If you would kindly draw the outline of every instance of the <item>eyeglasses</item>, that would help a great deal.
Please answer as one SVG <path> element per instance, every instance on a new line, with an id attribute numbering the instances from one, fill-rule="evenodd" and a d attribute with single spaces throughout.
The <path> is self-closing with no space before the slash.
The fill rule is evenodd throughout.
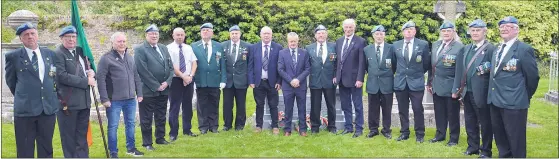
<path id="1" fill-rule="evenodd" d="M 500 28 L 498 29 L 515 29 L 516 27 L 517 26 L 507 25 L 502 25 L 498 27 Z"/>
<path id="2" fill-rule="evenodd" d="M 74 35 L 66 36 L 66 35 L 62 37 L 67 38 L 72 38 L 73 39 L 78 37 Z"/>

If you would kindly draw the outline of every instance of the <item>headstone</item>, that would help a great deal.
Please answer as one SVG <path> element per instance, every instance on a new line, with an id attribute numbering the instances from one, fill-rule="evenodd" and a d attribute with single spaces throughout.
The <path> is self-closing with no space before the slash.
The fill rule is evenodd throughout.
<path id="1" fill-rule="evenodd" d="M 558 80 L 559 72 L 558 61 L 558 57 L 557 52 L 553 52 L 551 53 L 550 54 L 550 60 L 549 67 L 550 65 L 549 71 L 550 69 L 549 76 L 549 89 L 547 93 L 545 94 L 545 98 L 546 100 L 555 104 L 559 104 L 558 93 Z"/>

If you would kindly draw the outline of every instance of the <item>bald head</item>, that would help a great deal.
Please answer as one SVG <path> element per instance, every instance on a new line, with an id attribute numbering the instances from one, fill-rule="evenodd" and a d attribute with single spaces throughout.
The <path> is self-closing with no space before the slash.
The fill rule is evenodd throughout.
<path id="1" fill-rule="evenodd" d="M 180 44 L 182 44 L 184 41 L 185 37 L 185 33 L 184 29 L 180 28 L 175 28 L 173 31 L 172 37 L 173 37 L 175 43 Z"/>

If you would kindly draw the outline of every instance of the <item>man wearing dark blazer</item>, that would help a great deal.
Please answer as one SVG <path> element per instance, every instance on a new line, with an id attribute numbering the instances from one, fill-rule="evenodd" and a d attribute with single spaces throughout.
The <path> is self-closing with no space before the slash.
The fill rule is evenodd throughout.
<path id="1" fill-rule="evenodd" d="M 344 131 L 340 134 L 346 134 L 355 132 L 353 136 L 355 138 L 362 135 L 364 120 L 362 98 L 362 88 L 364 80 L 365 68 L 365 57 L 363 53 L 363 49 L 366 45 L 365 39 L 355 35 L 356 23 L 354 19 L 347 19 L 343 21 L 344 36 L 340 38 L 336 41 L 336 50 L 338 61 L 336 72 L 336 78 L 335 82 L 339 85 L 341 107 L 344 113 L 345 122 L 344 127 Z M 355 130 L 354 132 L 352 104 L 355 111 Z"/>
<path id="2" fill-rule="evenodd" d="M 309 77 L 309 84 L 311 96 L 311 108 L 310 113 L 311 129 L 311 133 L 318 133 L 321 125 L 321 110 L 323 95 L 326 103 L 328 120 L 327 129 L 330 133 L 337 133 L 335 124 L 336 118 L 336 111 L 335 109 L 336 99 L 335 95 L 336 91 L 336 85 L 334 85 L 334 81 L 337 63 L 336 47 L 334 43 L 327 42 L 328 36 L 328 31 L 323 25 L 319 25 L 315 30 L 315 34 L 316 42 L 305 47 L 310 57 L 311 70 L 311 74 Z"/>
<path id="3" fill-rule="evenodd" d="M 238 131 L 243 130 L 246 122 L 246 96 L 248 85 L 247 69 L 249 52 L 248 51 L 250 44 L 241 40 L 240 41 L 241 33 L 241 29 L 236 25 L 235 25 L 229 29 L 230 40 L 226 41 L 222 43 L 227 60 L 226 59 L 227 80 L 225 88 L 223 90 L 223 112 L 224 126 L 223 130 L 227 131 L 233 128 L 233 114 L 234 100 L 236 103 L 235 130 Z"/>
<path id="4" fill-rule="evenodd" d="M 380 111 L 382 110 L 382 124 L 383 128 L 381 132 L 386 139 L 391 139 L 391 117 L 393 98 L 393 88 L 395 65 L 394 51 L 392 45 L 385 42 L 384 39 L 386 31 L 382 25 L 379 25 L 374 27 L 371 32 L 373 35 L 374 43 L 364 48 L 364 53 L 366 58 L 367 74 L 368 72 L 366 90 L 368 94 L 368 105 L 369 109 L 368 118 L 369 134 L 365 137 L 370 138 L 379 135 L 378 127 L 379 128 Z"/>
<path id="5" fill-rule="evenodd" d="M 449 140 L 446 146 L 454 146 L 458 144 L 460 129 L 460 106 L 458 98 L 452 98 L 451 93 L 455 76 L 456 60 L 461 53 L 463 45 L 459 40 L 454 25 L 450 21 L 446 21 L 439 27 L 441 40 L 434 42 L 431 52 L 431 62 L 432 60 L 431 68 L 428 72 L 428 81 L 427 86 L 428 90 L 433 96 L 434 107 L 436 126 L 436 133 L 434 138 L 429 141 L 432 143 L 445 141 L 447 126 L 449 129 Z"/>
<path id="6" fill-rule="evenodd" d="M 282 46 L 272 41 L 272 28 L 266 26 L 261 29 L 260 36 L 262 41 L 252 45 L 249 49 L 248 74 L 248 78 L 249 86 L 253 88 L 253 92 L 256 103 L 256 127 L 255 132 L 259 133 L 262 131 L 264 108 L 264 103 L 268 104 L 271 116 L 271 127 L 274 135 L 279 135 L 278 120 L 278 92 L 281 86 L 281 79 L 277 71 L 277 64 L 279 51 L 283 49 Z"/>
<path id="7" fill-rule="evenodd" d="M 226 58 L 222 46 L 219 42 L 212 40 L 213 34 L 213 25 L 210 23 L 206 23 L 200 26 L 201 40 L 191 44 L 194 53 L 198 61 L 198 65 L 196 73 L 194 77 L 196 86 L 196 90 L 199 107 L 198 111 L 201 111 L 199 118 L 202 121 L 199 127 L 201 134 L 206 134 L 208 130 L 214 133 L 218 133 L 219 107 L 219 102 L 221 91 L 225 86 L 227 72 L 226 71 Z"/>
<path id="8" fill-rule="evenodd" d="M 47 48 L 40 48 L 37 43 L 38 35 L 36 28 L 33 24 L 27 22 L 16 28 L 16 34 L 23 43 L 23 47 L 13 50 L 5 55 L 5 77 L 7 85 L 14 97 L 13 113 L 14 117 L 14 126 L 17 156 L 19 158 L 35 158 L 35 146 L 37 146 L 37 158 L 52 158 L 53 154 L 52 139 L 56 120 L 55 113 L 59 111 L 60 103 L 56 95 L 55 81 L 56 69 L 54 65 L 56 60 L 55 53 Z"/>
<path id="9" fill-rule="evenodd" d="M 519 30 L 518 21 L 515 17 L 509 16 L 499 21 L 499 27 L 500 35 L 503 40 L 499 44 L 492 59 L 492 67 L 490 75 L 488 95 L 488 103 L 491 108 L 491 120 L 496 144 L 499 151 L 499 158 L 505 158 L 509 157 L 516 158 L 526 158 L 526 136 L 527 114 L 531 99 L 538 87 L 539 77 L 535 55 L 535 50 L 529 45 L 518 40 L 518 36 Z"/>
<path id="10" fill-rule="evenodd" d="M 430 69 L 430 61 L 431 61 L 428 44 L 426 41 L 415 38 L 416 30 L 414 21 L 407 21 L 401 28 L 404 39 L 394 42 L 393 47 L 395 48 L 396 70 L 394 81 L 394 89 L 398 104 L 398 109 L 400 118 L 401 126 L 400 136 L 395 140 L 400 141 L 409 139 L 410 130 L 409 129 L 409 104 L 411 99 L 411 103 L 414 116 L 414 127 L 416 134 L 416 142 L 422 143 L 424 140 L 425 131 L 423 107 L 422 103 L 425 87 L 425 79 L 424 75 L 426 71 Z"/>
<path id="11" fill-rule="evenodd" d="M 453 98 L 459 98 L 463 101 L 466 134 L 468 146 L 464 154 L 467 155 L 480 154 L 479 157 L 482 158 L 492 157 L 492 145 L 493 135 L 491 125 L 490 107 L 487 104 L 487 93 L 489 82 L 489 78 L 491 67 L 491 58 L 496 47 L 485 39 L 487 32 L 486 23 L 479 19 L 475 19 L 469 26 L 469 31 L 473 43 L 463 47 L 462 54 L 459 54 L 456 63 L 456 71 L 452 93 Z M 482 144 L 480 146 L 480 129 L 481 135 Z"/>
<path id="12" fill-rule="evenodd" d="M 88 150 L 87 135 L 90 113 L 91 100 L 90 91 L 90 87 L 96 84 L 93 70 L 88 70 L 88 61 L 85 56 L 81 47 L 76 46 L 77 40 L 77 32 L 74 26 L 64 27 L 59 35 L 63 44 L 56 48 L 56 61 L 55 65 L 57 69 L 58 87 L 57 91 L 61 102 L 62 110 L 57 113 L 62 147 L 65 158 L 88 158 Z"/>
<path id="13" fill-rule="evenodd" d="M 168 51 L 166 46 L 158 43 L 159 41 L 159 29 L 153 23 L 145 30 L 146 34 L 146 41 L 134 47 L 134 59 L 137 66 L 137 70 L 143 84 L 143 101 L 140 102 L 139 112 L 143 143 L 142 145 L 149 151 L 154 150 L 152 139 L 152 121 L 155 120 L 156 131 L 155 129 L 156 144 L 169 144 L 169 142 L 164 139 L 165 134 L 166 116 L 169 91 L 168 87 L 171 83 L 173 76 L 173 65 Z"/>
<path id="14" fill-rule="evenodd" d="M 297 107 L 299 122 L 298 121 L 299 135 L 305 137 L 307 136 L 306 113 L 306 105 L 307 77 L 310 73 L 310 64 L 309 57 L 306 51 L 298 48 L 299 37 L 295 32 L 291 32 L 287 34 L 288 48 L 284 49 L 279 52 L 278 63 L 278 72 L 282 80 L 282 91 L 284 99 L 285 109 L 285 119 L 286 121 L 284 129 L 284 136 L 290 136 L 293 117 L 293 110 L 295 99 L 297 100 Z"/>

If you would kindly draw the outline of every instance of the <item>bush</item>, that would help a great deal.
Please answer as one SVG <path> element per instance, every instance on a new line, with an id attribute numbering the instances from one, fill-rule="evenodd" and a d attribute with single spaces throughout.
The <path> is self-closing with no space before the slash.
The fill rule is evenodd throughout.
<path id="1" fill-rule="evenodd" d="M 259 41 L 259 31 L 264 26 L 270 26 L 274 32 L 274 40 L 285 45 L 285 35 L 293 30 L 301 36 L 301 46 L 311 43 L 314 39 L 313 30 L 319 24 L 325 25 L 329 30 L 329 40 L 333 41 L 343 35 L 341 22 L 347 18 L 355 18 L 357 22 L 356 34 L 363 37 L 372 43 L 372 37 L 370 32 L 375 25 L 382 24 L 387 28 L 386 42 L 393 42 L 401 38 L 400 31 L 401 26 L 409 20 L 414 20 L 418 28 L 417 37 L 432 42 L 438 40 L 438 28 L 443 21 L 433 12 L 434 1 L 361 1 L 357 2 L 349 1 L 337 1 L 333 2 L 321 1 L 290 1 L 286 2 L 268 1 L 248 1 L 244 2 L 230 1 L 174 1 L 168 2 L 159 1 L 155 2 L 145 2 L 134 5 L 128 5 L 121 9 L 121 14 L 127 18 L 121 22 L 116 22 L 113 26 L 120 29 L 134 29 L 141 32 L 152 22 L 160 27 L 162 39 L 171 39 L 172 28 L 183 27 L 186 32 L 186 42 L 189 43 L 200 40 L 199 26 L 207 21 L 213 23 L 215 35 L 214 39 L 218 41 L 228 40 L 228 28 L 237 23 L 243 32 L 242 39 L 249 42 L 254 43 Z M 467 24 L 477 17 L 484 19 L 488 24 L 489 31 L 488 38 L 493 42 L 500 41 L 496 24 L 502 18 L 509 15 L 515 16 L 520 20 L 521 32 L 519 39 L 528 43 L 536 48 L 538 57 L 545 59 L 549 56 L 546 54 L 555 48 L 553 42 L 557 42 L 559 38 L 557 33 L 558 13 L 557 1 L 524 1 L 520 2 L 488 1 L 466 1 L 467 11 L 456 23 L 460 36 L 465 40 Z"/>

